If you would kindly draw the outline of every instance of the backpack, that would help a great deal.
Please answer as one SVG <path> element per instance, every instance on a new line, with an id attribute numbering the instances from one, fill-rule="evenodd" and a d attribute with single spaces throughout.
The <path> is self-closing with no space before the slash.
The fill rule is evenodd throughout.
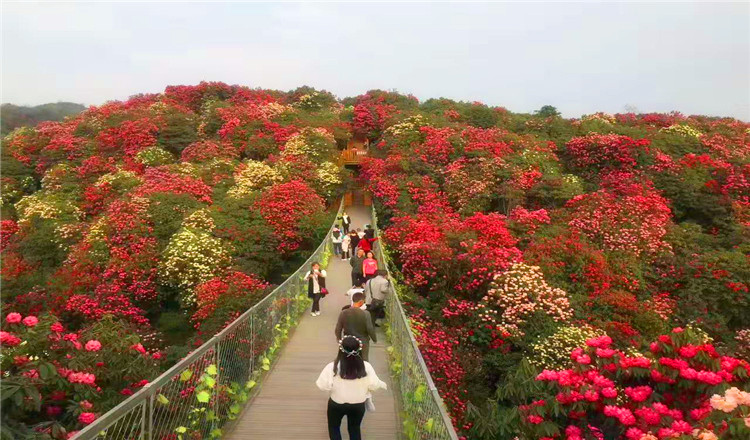
<path id="1" fill-rule="evenodd" d="M 338 239 L 341 235 L 341 231 L 337 229 L 335 230 L 334 230 L 332 234 L 334 238 Z"/>

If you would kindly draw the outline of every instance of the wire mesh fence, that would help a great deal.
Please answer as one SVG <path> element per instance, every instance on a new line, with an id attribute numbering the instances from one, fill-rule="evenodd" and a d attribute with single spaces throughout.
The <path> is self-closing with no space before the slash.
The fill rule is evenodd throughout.
<path id="1" fill-rule="evenodd" d="M 126 400 L 77 433 L 75 440 L 103 439 L 110 440 L 182 440 L 215 439 L 223 435 L 222 429 L 228 422 L 236 419 L 266 371 L 270 370 L 272 361 L 309 304 L 307 285 L 303 278 L 312 261 L 319 261 L 324 267 L 331 250 L 332 225 L 325 238 L 305 263 L 269 294 L 208 341 Z M 343 200 L 336 216 L 342 214 Z"/>
<path id="2" fill-rule="evenodd" d="M 396 396 L 401 412 L 404 437 L 410 440 L 458 440 L 454 427 L 422 356 L 395 288 L 396 283 L 390 275 L 390 291 L 386 298 L 386 311 L 388 327 L 387 335 L 390 345 L 388 349 L 391 371 L 397 389 Z M 376 257 L 383 267 L 390 267 L 390 261 L 381 239 L 375 247 Z M 372 225 L 379 237 L 377 214 L 373 206 L 372 215 Z"/>

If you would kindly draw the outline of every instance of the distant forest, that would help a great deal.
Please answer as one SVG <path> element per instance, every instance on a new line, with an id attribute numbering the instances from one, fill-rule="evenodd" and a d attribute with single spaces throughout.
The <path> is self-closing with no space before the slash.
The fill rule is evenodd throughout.
<path id="1" fill-rule="evenodd" d="M 42 121 L 62 121 L 65 117 L 79 113 L 88 108 L 81 104 L 69 102 L 59 102 L 57 103 L 51 103 L 34 106 L 19 106 L 12 104 L 3 104 L 0 108 L 0 116 L 1 134 L 4 136 L 12 131 L 16 128 L 23 126 L 33 126 Z"/>

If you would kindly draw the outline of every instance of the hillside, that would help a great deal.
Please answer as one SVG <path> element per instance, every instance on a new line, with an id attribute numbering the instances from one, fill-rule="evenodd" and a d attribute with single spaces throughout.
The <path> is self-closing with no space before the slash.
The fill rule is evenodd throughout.
<path id="1" fill-rule="evenodd" d="M 87 425 L 218 331 L 297 267 L 324 236 L 341 195 L 355 178 L 373 194 L 384 244 L 393 260 L 393 273 L 427 365 L 461 437 L 474 440 L 525 438 L 621 438 L 647 440 L 727 433 L 743 439 L 750 403 L 750 381 L 750 124 L 733 119 L 671 114 L 594 114 L 565 120 L 550 105 L 533 114 L 440 98 L 420 102 L 411 96 L 377 90 L 344 99 L 305 86 L 288 92 L 202 82 L 90 108 L 68 119 L 10 133 L 2 142 L 2 372 L 18 398 L 3 400 L 2 430 L 58 438 Z M 352 136 L 368 137 L 370 148 L 357 177 L 339 165 L 338 155 Z"/>
<path id="2" fill-rule="evenodd" d="M 85 110 L 86 106 L 80 104 L 68 102 L 59 102 L 57 103 L 51 103 L 34 106 L 19 106 L 7 103 L 0 106 L 0 135 L 4 136 L 19 127 L 26 126 L 32 126 L 44 121 L 60 121 L 69 116 L 75 115 Z"/>

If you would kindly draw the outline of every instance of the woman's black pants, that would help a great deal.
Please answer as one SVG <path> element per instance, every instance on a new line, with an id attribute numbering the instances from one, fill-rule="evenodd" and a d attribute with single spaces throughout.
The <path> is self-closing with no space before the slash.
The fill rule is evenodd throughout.
<path id="1" fill-rule="evenodd" d="M 320 311 L 320 307 L 319 303 L 322 296 L 320 293 L 315 293 L 313 298 L 313 302 L 311 312 L 318 312 Z"/>
<path id="2" fill-rule="evenodd" d="M 361 440 L 360 426 L 365 414 L 365 403 L 351 404 L 340 404 L 335 402 L 329 398 L 327 411 L 328 427 L 330 440 L 342 440 L 340 427 L 343 417 L 347 416 L 347 424 L 350 440 Z"/>

